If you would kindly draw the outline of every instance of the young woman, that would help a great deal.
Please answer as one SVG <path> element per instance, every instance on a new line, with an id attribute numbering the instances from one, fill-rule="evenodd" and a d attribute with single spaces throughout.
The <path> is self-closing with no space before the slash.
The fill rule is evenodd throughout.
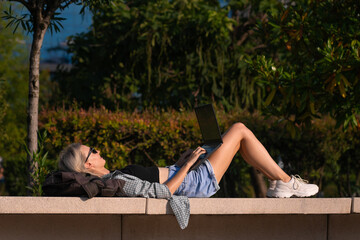
<path id="1" fill-rule="evenodd" d="M 169 191 L 172 195 L 192 197 L 209 197 L 215 194 L 219 189 L 219 183 L 229 166 L 235 154 L 239 151 L 246 162 L 260 171 L 271 180 L 271 184 L 267 193 L 267 197 L 276 197 L 281 198 L 294 196 L 299 197 L 308 197 L 316 194 L 319 190 L 317 185 L 313 184 L 309 184 L 298 176 L 289 176 L 276 164 L 267 151 L 250 130 L 243 123 L 235 123 L 223 136 L 223 144 L 217 149 L 195 170 L 189 171 L 200 155 L 206 153 L 205 148 L 199 147 L 194 150 L 189 150 L 182 154 L 178 162 L 174 165 L 164 168 L 151 167 L 147 168 L 135 165 L 131 165 L 119 171 L 111 172 L 105 168 L 105 161 L 100 155 L 100 151 L 90 147 L 76 143 L 70 145 L 63 150 L 60 155 L 59 166 L 60 170 L 65 171 L 86 172 L 106 179 L 117 178 L 127 181 L 133 187 L 129 194 L 131 196 L 138 196 L 138 191 L 146 186 L 153 190 L 140 196 L 156 195 L 159 191 Z M 136 181 L 140 179 L 143 181 Z"/>

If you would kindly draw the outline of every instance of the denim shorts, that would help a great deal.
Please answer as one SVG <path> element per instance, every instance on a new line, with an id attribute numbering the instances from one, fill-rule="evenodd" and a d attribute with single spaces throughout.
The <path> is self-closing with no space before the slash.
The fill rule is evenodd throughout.
<path id="1" fill-rule="evenodd" d="M 182 196 L 186 196 L 192 198 L 204 198 L 209 197 L 215 194 L 220 188 L 218 184 L 212 167 L 210 162 L 206 159 L 198 168 L 189 172 L 179 187 L 174 193 L 174 195 Z M 179 171 L 180 167 L 172 165 L 167 168 L 169 168 L 169 180 Z"/>

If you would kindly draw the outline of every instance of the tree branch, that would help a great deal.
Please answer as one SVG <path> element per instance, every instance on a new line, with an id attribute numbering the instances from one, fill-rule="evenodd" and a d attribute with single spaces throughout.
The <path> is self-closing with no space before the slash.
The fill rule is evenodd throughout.
<path id="1" fill-rule="evenodd" d="M 146 151 L 145 149 L 142 150 L 143 152 L 146 156 L 154 165 L 158 167 L 158 165 L 150 156 Z"/>
<path id="2" fill-rule="evenodd" d="M 24 0 L 7 0 L 10 2 L 19 2 L 20 3 L 27 8 L 28 11 L 31 12 L 31 8 L 29 4 L 29 3 Z"/>
<path id="3" fill-rule="evenodd" d="M 63 2 L 66 2 L 65 5 L 62 6 L 60 2 L 60 6 L 58 6 L 62 9 L 65 9 L 66 8 L 73 3 L 76 3 L 78 1 L 76 0 L 71 0 L 67 2 L 65 1 Z"/>
<path id="4" fill-rule="evenodd" d="M 253 49 L 247 50 L 245 52 L 250 54 L 251 53 L 258 49 L 262 48 L 266 48 L 268 46 L 265 44 L 261 44 L 257 46 L 252 48 Z"/>
<path id="5" fill-rule="evenodd" d="M 253 30 L 249 30 L 249 31 L 242 35 L 241 39 L 238 41 L 237 42 L 237 46 L 239 46 L 243 44 L 248 37 L 254 33 L 254 32 Z"/>
<path id="6" fill-rule="evenodd" d="M 44 21 L 50 24 L 50 21 L 53 16 L 55 12 L 60 6 L 62 2 L 61 0 L 53 0 L 51 1 L 47 1 L 47 5 L 45 10 L 44 11 L 44 16 L 43 14 Z"/>

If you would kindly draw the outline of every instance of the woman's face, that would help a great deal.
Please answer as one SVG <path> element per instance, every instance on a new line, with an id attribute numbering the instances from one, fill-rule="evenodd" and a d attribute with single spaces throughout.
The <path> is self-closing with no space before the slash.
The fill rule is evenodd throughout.
<path id="1" fill-rule="evenodd" d="M 88 168 L 101 169 L 103 169 L 105 165 L 106 161 L 100 156 L 100 151 L 96 149 L 96 152 L 98 153 L 91 152 L 90 156 L 89 153 L 91 148 L 85 145 L 82 145 L 80 149 L 81 152 L 85 158 L 89 155 L 88 159 L 87 160 L 85 163 L 85 167 Z"/>

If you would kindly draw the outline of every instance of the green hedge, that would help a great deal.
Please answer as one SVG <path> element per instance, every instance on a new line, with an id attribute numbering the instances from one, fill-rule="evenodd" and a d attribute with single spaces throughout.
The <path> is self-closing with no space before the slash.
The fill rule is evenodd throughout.
<path id="1" fill-rule="evenodd" d="M 43 110 L 40 115 L 40 129 L 48 132 L 46 144 L 51 159 L 55 159 L 62 148 L 73 142 L 80 142 L 101 150 L 101 154 L 107 161 L 107 167 L 111 170 L 118 169 L 130 164 L 166 166 L 174 163 L 181 153 L 188 148 L 193 148 L 201 143 L 201 136 L 194 113 L 189 111 L 167 111 L 147 110 L 141 113 L 135 112 L 131 113 L 122 111 L 112 112 L 103 108 L 86 110 L 78 109 L 66 110 L 62 109 L 50 110 Z M 220 108 L 216 109 L 217 114 L 222 132 L 234 123 L 239 121 L 248 126 L 265 146 L 276 161 L 280 159 L 284 162 L 284 169 L 291 174 L 299 174 L 304 178 L 319 185 L 323 195 L 327 197 L 359 195 L 360 151 L 358 147 L 360 142 L 358 131 L 349 131 L 345 132 L 334 128 L 335 122 L 331 119 L 326 117 L 315 122 L 310 130 L 298 126 L 296 138 L 291 137 L 286 128 L 279 119 L 273 118 L 265 119 L 258 114 L 242 111 L 226 113 Z M 222 190 L 215 196 L 222 197 L 248 197 L 255 196 L 251 183 L 249 166 L 237 154 L 221 184 Z"/>

